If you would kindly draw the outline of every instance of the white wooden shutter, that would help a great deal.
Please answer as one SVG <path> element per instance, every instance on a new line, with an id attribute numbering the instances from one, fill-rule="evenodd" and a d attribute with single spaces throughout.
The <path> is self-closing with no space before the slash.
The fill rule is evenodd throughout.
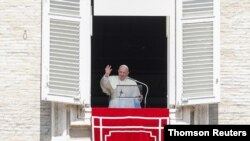
<path id="1" fill-rule="evenodd" d="M 43 0 L 43 29 L 42 46 L 43 50 L 42 55 L 43 64 L 42 81 L 42 99 L 52 101 L 63 102 L 75 104 L 90 104 L 90 33 L 91 29 L 90 22 L 91 9 L 90 0 Z M 81 68 L 86 67 L 83 69 Z"/>
<path id="2" fill-rule="evenodd" d="M 177 46 L 177 105 L 205 104 L 219 102 L 219 0 L 177 0 L 177 34 L 176 32 Z"/>

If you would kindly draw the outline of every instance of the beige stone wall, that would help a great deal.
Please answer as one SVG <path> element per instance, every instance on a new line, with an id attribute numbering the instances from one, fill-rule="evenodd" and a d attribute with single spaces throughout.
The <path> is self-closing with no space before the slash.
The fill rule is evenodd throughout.
<path id="1" fill-rule="evenodd" d="M 41 59 L 41 0 L 0 0 L 0 141 L 46 141 L 50 139 L 50 103 L 45 103 L 40 101 Z"/>
<path id="2" fill-rule="evenodd" d="M 218 124 L 250 124 L 250 60 L 250 0 L 221 0 L 221 66 L 221 102 L 218 106 L 218 117 L 213 117 L 214 119 L 218 118 Z"/>

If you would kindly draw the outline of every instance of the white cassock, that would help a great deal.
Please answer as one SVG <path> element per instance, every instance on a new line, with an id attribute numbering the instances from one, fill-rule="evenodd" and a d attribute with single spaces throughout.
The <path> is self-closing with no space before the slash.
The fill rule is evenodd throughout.
<path id="1" fill-rule="evenodd" d="M 138 87 L 136 82 L 127 78 L 123 80 L 120 80 L 118 76 L 111 76 L 107 77 L 103 76 L 100 82 L 101 87 L 103 92 L 110 96 L 109 107 L 112 108 L 141 108 L 140 103 L 140 91 Z"/>

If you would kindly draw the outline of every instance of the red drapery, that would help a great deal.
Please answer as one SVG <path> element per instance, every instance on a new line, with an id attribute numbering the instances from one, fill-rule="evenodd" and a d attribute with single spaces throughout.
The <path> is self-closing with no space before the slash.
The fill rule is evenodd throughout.
<path id="1" fill-rule="evenodd" d="M 163 141 L 164 129 L 164 125 L 168 124 L 169 120 L 169 113 L 168 109 L 164 108 L 108 108 L 92 108 L 92 129 L 93 135 L 92 137 L 94 141 Z"/>

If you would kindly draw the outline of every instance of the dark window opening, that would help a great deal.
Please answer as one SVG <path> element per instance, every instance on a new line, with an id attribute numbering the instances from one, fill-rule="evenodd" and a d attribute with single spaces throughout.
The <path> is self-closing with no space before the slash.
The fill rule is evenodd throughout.
<path id="1" fill-rule="evenodd" d="M 91 107 L 107 107 L 108 105 L 109 97 L 103 93 L 100 87 L 100 80 L 104 73 L 104 69 L 107 64 L 112 65 L 112 75 L 117 75 L 117 70 L 120 64 L 124 64 L 128 65 L 130 72 L 129 76 L 147 84 L 149 88 L 146 107 L 167 107 L 167 101 L 166 97 L 167 93 L 167 49 L 166 26 L 166 17 L 156 16 L 158 17 L 142 16 L 93 16 L 93 30 L 91 56 Z M 144 95 L 146 90 L 144 86 L 143 91 Z M 144 107 L 143 102 L 141 107 Z"/>

